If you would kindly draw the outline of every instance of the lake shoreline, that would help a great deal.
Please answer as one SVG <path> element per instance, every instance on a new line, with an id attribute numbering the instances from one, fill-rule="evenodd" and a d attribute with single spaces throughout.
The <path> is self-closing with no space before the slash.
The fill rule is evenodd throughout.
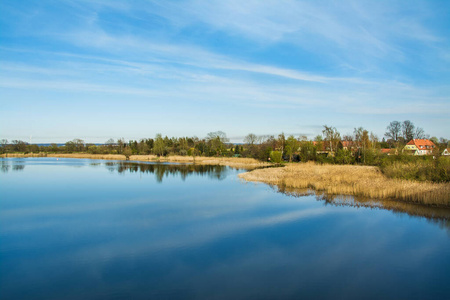
<path id="1" fill-rule="evenodd" d="M 450 208 L 450 183 L 441 183 L 421 182 L 387 178 L 377 167 L 346 165 L 321 165 L 313 163 L 290 163 L 281 168 L 268 168 L 255 170 L 237 175 L 242 179 L 251 182 L 260 182 L 276 186 L 280 189 L 310 189 L 319 192 L 323 192 L 329 195 L 346 195 L 364 197 L 383 200 L 385 199 L 436 207 Z"/>
<path id="2" fill-rule="evenodd" d="M 255 159 L 234 157 L 212 157 L 196 156 L 195 159 L 191 156 L 164 156 L 159 157 L 155 155 L 131 155 L 128 161 L 154 162 L 190 163 L 204 165 L 217 165 L 228 166 L 238 168 L 243 168 L 252 169 L 269 166 L 274 164 L 259 161 Z M 67 154 L 34 153 L 22 154 L 16 153 L 1 154 L 2 158 L 50 157 L 61 158 L 94 159 L 107 160 L 114 160 L 125 161 L 126 159 L 125 155 L 115 154 L 91 154 L 87 153 Z"/>
<path id="3" fill-rule="evenodd" d="M 255 159 L 232 157 L 208 157 L 198 156 L 194 158 L 190 156 L 173 156 L 159 157 L 155 155 L 131 155 L 128 161 L 166 163 L 185 163 L 203 165 L 219 165 L 246 169 L 250 171 L 238 175 L 241 179 L 252 182 L 259 182 L 276 186 L 280 189 L 309 189 L 319 192 L 323 192 L 329 195 L 346 195 L 383 200 L 391 200 L 436 207 L 450 208 L 450 183 L 440 183 L 422 182 L 388 178 L 377 167 L 348 165 L 322 165 L 314 163 L 289 163 L 281 167 L 267 162 L 261 162 Z M 65 154 L 31 153 L 25 154 L 12 153 L 0 155 L 2 158 L 41 157 L 92 159 L 126 161 L 125 155 L 115 154 L 91 154 L 87 153 Z"/>

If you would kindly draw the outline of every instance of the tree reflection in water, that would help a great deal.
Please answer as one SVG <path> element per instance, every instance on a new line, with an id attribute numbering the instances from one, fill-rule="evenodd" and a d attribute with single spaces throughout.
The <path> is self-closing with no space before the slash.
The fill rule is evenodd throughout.
<path id="1" fill-rule="evenodd" d="M 183 181 L 190 175 L 197 174 L 197 175 L 206 176 L 213 179 L 222 180 L 226 178 L 227 166 L 211 165 L 176 164 L 164 163 L 162 164 L 125 162 L 120 162 L 106 162 L 104 166 L 111 172 L 125 173 L 123 172 L 138 173 L 136 172 L 155 174 L 157 182 L 161 183 L 164 177 L 179 175 Z"/>
<path id="2" fill-rule="evenodd" d="M 1 172 L 7 173 L 8 172 L 11 170 L 14 171 L 23 171 L 25 167 L 24 161 L 20 160 L 19 161 L 11 160 L 7 160 L 1 159 L 0 162 L 0 168 Z"/>

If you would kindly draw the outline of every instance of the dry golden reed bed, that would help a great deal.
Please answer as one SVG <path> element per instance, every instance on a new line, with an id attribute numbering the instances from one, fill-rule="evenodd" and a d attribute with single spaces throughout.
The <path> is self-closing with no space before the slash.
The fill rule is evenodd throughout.
<path id="1" fill-rule="evenodd" d="M 7 154 L 1 154 L 0 157 L 3 158 L 9 157 L 10 158 L 15 158 L 32 157 L 47 157 L 47 153 L 29 153 L 25 154 L 21 153 L 9 153 Z"/>
<path id="2" fill-rule="evenodd" d="M 311 189 L 324 192 L 331 195 L 349 195 L 380 199 L 395 199 L 403 201 L 435 206 L 450 207 L 450 183 L 440 183 L 418 182 L 394 179 L 390 179 L 383 175 L 377 167 L 342 165 L 320 165 L 312 163 L 305 163 L 301 164 L 290 164 L 281 168 L 272 168 L 260 169 L 238 175 L 247 181 L 262 182 L 288 188 Z"/>
<path id="3" fill-rule="evenodd" d="M 257 160 L 249 158 L 221 157 L 205 157 L 199 156 L 195 157 L 195 162 L 193 156 L 175 156 L 159 157 L 155 155 L 130 155 L 130 161 L 141 161 L 164 162 L 187 163 L 193 163 L 207 165 L 224 165 L 233 167 L 254 168 L 266 166 L 271 164 L 261 162 Z M 1 157 L 42 157 L 77 158 L 97 159 L 108 160 L 124 160 L 127 158 L 123 155 L 103 154 L 90 154 L 86 153 L 66 154 L 50 154 L 42 153 L 18 154 L 2 154 Z"/>

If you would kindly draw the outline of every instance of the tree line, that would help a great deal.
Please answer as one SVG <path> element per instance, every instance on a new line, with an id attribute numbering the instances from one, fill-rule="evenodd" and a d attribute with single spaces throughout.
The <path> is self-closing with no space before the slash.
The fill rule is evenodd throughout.
<path id="1" fill-rule="evenodd" d="M 170 137 L 158 134 L 153 138 L 147 138 L 139 140 L 111 139 L 100 145 L 86 143 L 81 139 L 75 139 L 67 142 L 62 146 L 55 144 L 44 146 L 29 144 L 20 140 L 0 140 L 0 154 L 19 152 L 24 153 L 80 153 L 103 154 L 124 154 L 128 160 L 131 155 L 148 155 L 167 156 L 171 155 L 192 156 L 237 157 L 252 158 L 263 161 L 270 161 L 275 163 L 292 162 L 303 162 L 314 161 L 318 163 L 343 164 L 356 164 L 378 166 L 383 173 L 389 177 L 416 180 L 425 180 L 437 182 L 450 182 L 450 157 L 440 157 L 441 153 L 450 146 L 448 140 L 444 138 L 429 137 L 422 128 L 416 127 L 411 121 L 407 120 L 402 122 L 393 121 L 387 126 L 385 134 L 381 140 L 373 133 L 361 127 L 354 128 L 352 133 L 343 135 L 333 126 L 324 125 L 321 133 L 311 140 L 304 136 L 286 136 L 283 132 L 278 135 L 258 135 L 251 133 L 246 136 L 243 144 L 234 144 L 230 142 L 225 133 L 221 131 L 209 132 L 205 138 L 191 137 Z M 407 142 L 414 138 L 428 138 L 437 146 L 433 151 L 433 156 L 414 156 L 403 154 L 403 148 Z M 391 156 L 379 150 L 388 148 Z"/>
<path id="2" fill-rule="evenodd" d="M 55 144 L 44 146 L 29 144 L 20 140 L 14 140 L 10 143 L 4 139 L 0 141 L 0 153 L 11 153 L 16 152 L 27 153 L 31 152 L 62 153 L 120 154 L 128 156 L 135 155 L 148 155 L 167 156 L 171 155 L 192 156 L 239 157 L 253 158 L 263 161 L 281 162 L 286 161 L 313 161 L 333 163 L 354 163 L 375 164 L 381 148 L 397 149 L 400 151 L 408 141 L 414 138 L 428 138 L 434 142 L 440 152 L 449 146 L 447 139 L 433 137 L 429 138 L 421 127 L 415 127 L 411 121 L 407 120 L 402 122 L 393 121 L 387 126 L 385 135 L 381 140 L 373 133 L 361 127 L 354 128 L 354 133 L 343 135 L 333 126 L 324 125 L 322 133 L 313 139 L 309 139 L 305 136 L 296 137 L 292 135 L 286 136 L 283 132 L 278 135 L 258 135 L 251 133 L 245 136 L 243 144 L 232 144 L 223 131 L 209 132 L 205 138 L 191 137 L 170 137 L 158 134 L 153 138 L 145 138 L 140 140 L 110 139 L 101 145 L 86 143 L 81 139 L 76 139 L 66 142 L 62 147 Z"/>

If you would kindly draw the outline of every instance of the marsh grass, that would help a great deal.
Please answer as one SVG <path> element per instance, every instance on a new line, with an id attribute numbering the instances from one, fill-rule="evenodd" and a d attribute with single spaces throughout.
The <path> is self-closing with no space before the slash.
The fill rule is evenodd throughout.
<path id="1" fill-rule="evenodd" d="M 34 157 L 47 157 L 47 153 L 43 152 L 38 152 L 40 153 L 13 153 L 1 154 L 0 157 L 5 158 L 9 157 L 10 158 L 17 158 Z"/>
<path id="2" fill-rule="evenodd" d="M 384 163 L 380 166 L 382 173 L 391 178 L 425 181 L 442 182 L 450 182 L 450 157 L 445 157 L 443 156 L 433 160 L 432 157 L 419 158 L 415 157 L 417 159 L 411 160 L 411 159 L 404 161 L 395 161 L 388 163 Z"/>
<path id="3" fill-rule="evenodd" d="M 76 158 L 81 159 L 85 158 L 90 159 L 111 160 L 124 160 L 126 159 L 125 155 L 113 154 L 93 154 L 79 153 L 75 153 L 73 154 L 48 154 L 48 157 L 67 158 Z"/>
<path id="4" fill-rule="evenodd" d="M 344 165 L 320 165 L 312 163 L 306 163 L 302 164 L 289 164 L 283 168 L 274 168 L 260 169 L 238 175 L 244 179 L 250 181 L 263 182 L 276 185 L 282 188 L 311 189 L 325 193 L 329 195 L 348 195 L 378 199 L 394 199 L 402 201 L 434 206 L 450 207 L 450 183 L 441 183 L 421 182 L 399 179 L 392 179 L 388 178 L 376 167 Z"/>

